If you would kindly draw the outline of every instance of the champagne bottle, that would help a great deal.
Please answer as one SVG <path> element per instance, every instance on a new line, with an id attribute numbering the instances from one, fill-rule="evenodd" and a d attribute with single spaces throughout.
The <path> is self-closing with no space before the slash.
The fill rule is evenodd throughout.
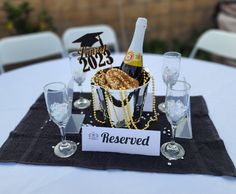
<path id="1" fill-rule="evenodd" d="M 134 34 L 131 43 L 124 59 L 120 67 L 121 71 L 122 70 L 135 79 L 138 80 L 140 85 L 142 84 L 142 80 L 143 62 L 142 58 L 143 52 L 143 46 L 144 36 L 147 24 L 147 20 L 148 19 L 139 17 L 136 22 L 136 24 Z"/>

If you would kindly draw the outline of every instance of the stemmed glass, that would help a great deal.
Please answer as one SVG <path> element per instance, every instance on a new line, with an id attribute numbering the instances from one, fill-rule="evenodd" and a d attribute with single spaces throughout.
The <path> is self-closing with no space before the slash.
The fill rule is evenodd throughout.
<path id="1" fill-rule="evenodd" d="M 180 70 L 181 54 L 177 52 L 171 52 L 173 51 L 164 53 L 163 57 L 162 74 L 162 78 L 167 87 L 169 85 L 171 86 L 175 84 L 178 79 Z M 158 109 L 162 112 L 165 113 L 165 102 L 163 102 L 158 105 Z"/>
<path id="2" fill-rule="evenodd" d="M 85 81 L 86 77 L 86 72 L 83 72 L 83 64 L 80 64 L 78 60 L 79 60 L 80 55 L 76 51 L 71 53 L 70 52 L 69 57 L 72 74 L 73 77 L 75 82 L 77 83 L 80 88 L 80 95 L 79 99 L 74 102 L 74 107 L 78 108 L 79 109 L 84 109 L 89 107 L 91 103 L 90 100 L 86 99 L 87 98 L 82 97 L 82 83 Z"/>
<path id="3" fill-rule="evenodd" d="M 191 86 L 185 81 L 177 81 L 175 85 L 168 85 L 167 89 L 166 100 L 166 105 L 165 112 L 168 120 L 171 125 L 172 129 L 172 133 L 171 140 L 172 141 L 164 143 L 161 147 L 161 152 L 167 159 L 171 160 L 175 160 L 179 159 L 184 156 L 185 152 L 184 148 L 174 140 L 176 131 L 177 128 L 179 123 L 186 117 L 189 110 L 190 98 L 190 94 L 189 94 Z"/>
<path id="4" fill-rule="evenodd" d="M 54 151 L 55 155 L 61 158 L 65 158 L 69 157 L 75 153 L 77 149 L 77 146 L 75 142 L 68 140 L 66 140 L 65 129 L 66 126 L 71 116 L 71 101 L 69 98 L 67 88 L 65 84 L 60 82 L 54 82 L 48 84 L 44 86 L 44 94 L 47 107 L 47 110 L 53 122 L 59 127 L 61 136 L 61 142 L 60 142 L 54 147 Z"/>

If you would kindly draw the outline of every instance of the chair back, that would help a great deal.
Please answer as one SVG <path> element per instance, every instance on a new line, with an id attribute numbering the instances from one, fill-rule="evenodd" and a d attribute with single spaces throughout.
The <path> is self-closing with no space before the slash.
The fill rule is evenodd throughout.
<path id="1" fill-rule="evenodd" d="M 38 32 L 40 33 L 35 33 L 23 35 L 13 36 L 4 38 L 0 40 L 0 67 L 2 72 L 4 72 L 4 66 L 33 60 L 38 59 L 45 57 L 47 57 L 58 54 L 62 56 L 63 57 L 65 52 L 64 50 L 60 39 L 55 33 L 51 32 Z"/>
<path id="2" fill-rule="evenodd" d="M 93 25 L 89 26 L 75 27 L 69 28 L 63 33 L 63 37 L 62 37 L 65 48 L 68 51 L 75 50 L 79 48 L 80 48 L 80 43 L 71 43 L 75 40 L 84 35 L 88 33 L 101 32 L 103 32 L 100 36 L 104 44 L 106 44 L 113 47 L 114 52 L 119 52 L 119 48 L 117 39 L 115 31 L 109 26 L 107 25 Z M 100 44 L 98 42 L 93 45 L 94 46 L 100 46 Z"/>
<path id="3" fill-rule="evenodd" d="M 189 57 L 192 58 L 194 58 L 196 54 L 199 49 L 205 51 L 209 52 L 216 55 L 226 58 L 232 59 L 236 59 L 236 33 L 223 31 L 221 30 L 215 30 L 211 29 L 213 30 L 209 30 L 203 33 L 197 41 Z"/>

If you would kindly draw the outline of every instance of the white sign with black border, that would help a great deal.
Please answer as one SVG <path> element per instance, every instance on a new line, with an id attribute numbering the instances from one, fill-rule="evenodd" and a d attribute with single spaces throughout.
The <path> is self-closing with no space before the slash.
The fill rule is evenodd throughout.
<path id="1" fill-rule="evenodd" d="M 160 131 L 144 130 L 132 130 L 120 128 L 95 127 L 82 127 L 82 151 L 89 151 L 110 152 L 114 152 L 132 154 L 146 155 L 155 156 L 160 156 Z"/>

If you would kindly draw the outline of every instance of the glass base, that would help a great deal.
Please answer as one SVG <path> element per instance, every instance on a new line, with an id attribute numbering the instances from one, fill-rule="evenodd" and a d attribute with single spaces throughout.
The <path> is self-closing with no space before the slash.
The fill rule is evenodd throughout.
<path id="1" fill-rule="evenodd" d="M 161 147 L 161 152 L 167 159 L 172 160 L 176 160 L 180 159 L 185 155 L 185 151 L 183 147 L 179 144 L 175 142 L 168 142 L 164 143 Z"/>
<path id="2" fill-rule="evenodd" d="M 165 103 L 163 102 L 158 105 L 158 109 L 163 113 L 165 113 Z"/>
<path id="3" fill-rule="evenodd" d="M 60 142 L 55 146 L 54 150 L 54 154 L 59 157 L 62 158 L 67 158 L 71 156 L 76 152 L 77 148 L 77 146 L 75 142 L 67 140 L 65 140 L 65 143 Z"/>
<path id="4" fill-rule="evenodd" d="M 90 100 L 89 100 L 85 98 L 81 98 L 83 97 L 80 98 L 74 102 L 74 107 L 80 109 L 85 109 L 89 107 L 91 103 Z"/>

